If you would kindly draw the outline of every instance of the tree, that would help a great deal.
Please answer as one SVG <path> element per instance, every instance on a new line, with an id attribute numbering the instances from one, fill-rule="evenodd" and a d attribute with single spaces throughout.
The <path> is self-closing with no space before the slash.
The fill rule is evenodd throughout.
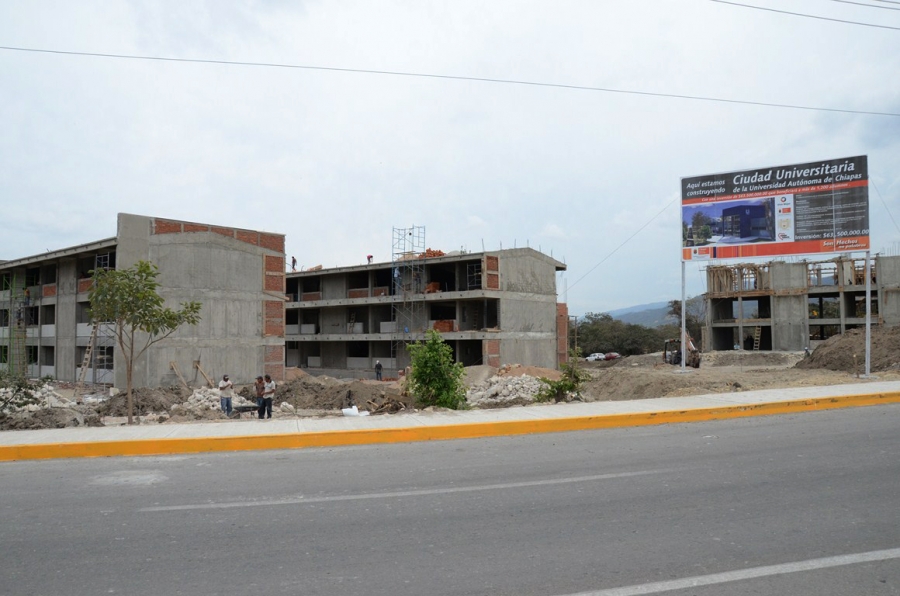
<path id="1" fill-rule="evenodd" d="M 463 364 L 453 362 L 452 348 L 442 340 L 441 334 L 435 330 L 428 330 L 425 342 L 416 342 L 406 347 L 411 355 L 411 370 L 408 381 L 409 392 L 424 406 L 439 406 L 458 410 L 465 405 L 465 387 L 462 381 L 464 373 Z"/>
<path id="2" fill-rule="evenodd" d="M 94 322 L 103 322 L 112 326 L 126 373 L 128 424 L 133 424 L 133 376 L 134 364 L 147 350 L 150 346 L 168 337 L 184 324 L 195 325 L 200 321 L 201 304 L 197 302 L 183 302 L 179 311 L 164 306 L 164 300 L 158 293 L 159 284 L 156 279 L 160 272 L 157 266 L 146 261 L 138 261 L 133 267 L 118 270 L 98 269 L 93 271 L 93 286 L 89 294 L 91 316 Z"/>
<path id="3" fill-rule="evenodd" d="M 706 313 L 706 303 L 703 296 L 697 296 L 686 299 L 685 324 L 687 333 L 697 341 L 701 336 L 701 329 L 705 325 Z M 668 314 L 674 318 L 677 322 L 680 335 L 681 313 L 682 300 L 673 300 L 669 302 L 669 310 Z"/>

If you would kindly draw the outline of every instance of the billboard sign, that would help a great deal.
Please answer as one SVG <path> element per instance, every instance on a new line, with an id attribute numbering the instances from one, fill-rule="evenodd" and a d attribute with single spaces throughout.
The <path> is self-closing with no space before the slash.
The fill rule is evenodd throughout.
<path id="1" fill-rule="evenodd" d="M 743 258 L 857 251 L 870 249 L 867 156 L 857 156 L 833 160 L 764 168 L 685 178 L 681 179 L 682 205 L 682 260 Z"/>

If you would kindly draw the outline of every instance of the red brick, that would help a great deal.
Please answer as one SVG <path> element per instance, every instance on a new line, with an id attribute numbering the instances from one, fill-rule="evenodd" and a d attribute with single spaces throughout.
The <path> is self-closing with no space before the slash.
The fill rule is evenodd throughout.
<path id="1" fill-rule="evenodd" d="M 268 273 L 265 275 L 264 286 L 264 290 L 283 293 L 285 292 L 285 277 L 283 271 L 281 274 L 274 274 Z"/>
<path id="2" fill-rule="evenodd" d="M 483 353 L 487 355 L 500 355 L 500 340 L 483 340 Z"/>
<path id="3" fill-rule="evenodd" d="M 362 289 L 352 289 L 348 290 L 348 298 L 367 298 L 369 295 L 369 291 L 366 287 Z"/>
<path id="4" fill-rule="evenodd" d="M 499 275 L 495 273 L 487 273 L 486 289 L 494 289 L 499 290 L 500 286 L 499 281 Z"/>
<path id="5" fill-rule="evenodd" d="M 487 362 L 488 366 L 493 366 L 491 367 L 499 368 L 500 366 L 500 357 L 498 356 L 490 356 L 487 358 Z"/>
<path id="6" fill-rule="evenodd" d="M 264 336 L 272 336 L 283 337 L 284 335 L 285 328 L 283 319 L 266 319 L 264 327 Z"/>
<path id="7" fill-rule="evenodd" d="M 259 234 L 255 232 L 251 232 L 243 230 L 236 230 L 236 236 L 237 240 L 257 246 L 259 245 Z"/>
<path id="8" fill-rule="evenodd" d="M 273 256 L 271 255 L 265 255 L 265 272 L 272 272 L 283 273 L 285 269 L 284 257 Z"/>
<path id="9" fill-rule="evenodd" d="M 279 318 L 283 318 L 284 314 L 284 302 L 280 301 L 273 301 L 269 300 L 264 302 L 265 319 Z"/>
<path id="10" fill-rule="evenodd" d="M 234 236 L 234 229 L 221 227 L 211 226 L 210 231 L 221 235 L 226 237 L 233 238 Z"/>
<path id="11" fill-rule="evenodd" d="M 77 293 L 85 293 L 90 291 L 92 287 L 93 283 L 93 279 L 89 278 L 85 278 L 78 281 Z"/>
<path id="12" fill-rule="evenodd" d="M 156 219 L 155 218 L 154 223 L 153 234 L 181 233 L 182 229 L 182 223 L 168 220 Z"/>
<path id="13" fill-rule="evenodd" d="M 57 295 L 57 288 L 56 284 L 49 284 L 42 286 L 42 297 L 51 297 Z"/>
<path id="14" fill-rule="evenodd" d="M 284 364 L 283 362 L 279 364 L 270 363 L 264 364 L 264 373 L 270 376 L 274 380 L 280 382 L 284 380 Z"/>
<path id="15" fill-rule="evenodd" d="M 302 293 L 300 297 L 301 301 L 317 301 L 322 299 L 322 292 L 306 292 Z"/>
<path id="16" fill-rule="evenodd" d="M 284 350 L 284 346 L 265 346 L 265 352 L 264 363 L 283 363 L 285 358 Z"/>
<path id="17" fill-rule="evenodd" d="M 183 230 L 185 233 L 194 232 L 209 232 L 209 226 L 200 224 L 188 223 L 183 223 Z"/>
<path id="18" fill-rule="evenodd" d="M 499 271 L 499 258 L 496 256 L 485 256 L 485 271 Z"/>
<path id="19" fill-rule="evenodd" d="M 282 254 L 284 253 L 284 235 L 263 234 L 259 234 L 259 245 L 264 248 L 275 251 Z"/>

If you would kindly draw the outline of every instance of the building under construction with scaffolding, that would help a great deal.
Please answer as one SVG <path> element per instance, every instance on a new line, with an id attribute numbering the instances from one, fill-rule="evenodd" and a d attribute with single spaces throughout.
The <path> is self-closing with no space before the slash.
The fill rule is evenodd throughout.
<path id="1" fill-rule="evenodd" d="M 286 307 L 286 366 L 342 371 L 370 371 L 378 360 L 392 375 L 409 364 L 408 343 L 423 340 L 428 329 L 440 330 L 444 340 L 452 347 L 455 360 L 465 365 L 513 363 L 553 368 L 566 359 L 567 323 L 565 304 L 557 304 L 556 272 L 564 271 L 566 265 L 530 248 L 471 253 L 458 251 L 447 253 L 426 248 L 424 227 L 394 228 L 391 261 L 288 273 L 286 281 L 288 300 Z"/>
<path id="2" fill-rule="evenodd" d="M 125 373 L 110 326 L 91 319 L 89 297 L 94 269 L 128 267 L 143 259 L 159 266 L 159 292 L 169 306 L 177 307 L 180 302 L 197 301 L 202 304 L 200 325 L 183 327 L 164 341 L 151 347 L 134 369 L 134 386 L 204 385 L 226 373 L 237 383 L 248 382 L 264 372 L 282 380 L 284 364 L 284 235 L 127 214 L 118 214 L 117 236 L 73 247 L 0 262 L 0 369 L 31 378 L 49 376 L 61 381 L 125 386 Z"/>
<path id="3" fill-rule="evenodd" d="M 820 261 L 750 263 L 707 267 L 706 321 L 703 350 L 729 350 L 733 349 L 798 351 L 816 346 L 819 342 L 851 329 L 864 327 L 866 314 L 866 287 L 865 260 L 842 256 Z M 870 267 L 871 319 L 873 324 L 892 326 L 900 324 L 900 256 L 875 256 Z"/>

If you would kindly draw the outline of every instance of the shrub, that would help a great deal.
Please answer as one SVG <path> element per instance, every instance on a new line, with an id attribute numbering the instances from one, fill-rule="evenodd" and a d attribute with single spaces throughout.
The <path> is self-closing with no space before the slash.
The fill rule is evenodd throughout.
<path id="1" fill-rule="evenodd" d="M 407 347 L 411 356 L 411 370 L 407 383 L 409 391 L 423 407 L 438 406 L 453 409 L 465 408 L 465 387 L 462 381 L 464 370 L 462 364 L 453 362 L 452 348 L 443 341 L 439 332 L 429 329 L 425 342 L 415 342 Z"/>
<path id="2" fill-rule="evenodd" d="M 542 402 L 553 400 L 557 403 L 566 400 L 570 394 L 577 394 L 583 382 L 590 379 L 590 375 L 578 366 L 580 360 L 579 353 L 574 350 L 570 350 L 568 361 L 561 365 L 562 377 L 559 381 L 553 381 L 543 377 L 539 379 L 545 386 L 537 396 L 537 401 Z"/>

